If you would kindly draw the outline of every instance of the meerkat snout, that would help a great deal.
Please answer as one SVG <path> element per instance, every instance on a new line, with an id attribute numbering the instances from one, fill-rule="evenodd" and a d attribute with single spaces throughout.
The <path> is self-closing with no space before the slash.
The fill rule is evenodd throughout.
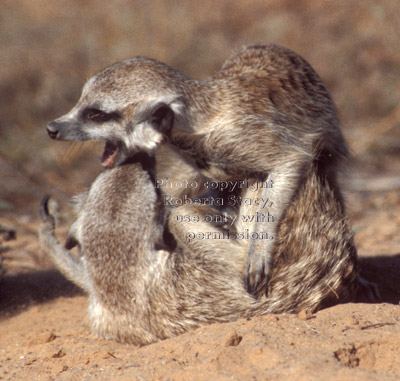
<path id="1" fill-rule="evenodd" d="M 82 141 L 90 140 L 105 141 L 105 146 L 101 161 L 104 168 L 111 168 L 122 163 L 128 157 L 139 150 L 150 151 L 156 148 L 169 133 L 175 120 L 175 116 L 171 106 L 162 101 L 160 102 L 145 102 L 141 105 L 130 105 L 118 111 L 107 112 L 100 110 L 100 106 L 95 107 L 84 107 L 80 106 L 78 111 L 74 110 L 58 119 L 49 123 L 46 130 L 50 138 L 57 140 Z"/>
<path id="2" fill-rule="evenodd" d="M 54 121 L 49 123 L 48 124 L 46 128 L 48 134 L 50 138 L 55 139 L 57 139 L 57 137 L 59 133 L 58 125 Z"/>

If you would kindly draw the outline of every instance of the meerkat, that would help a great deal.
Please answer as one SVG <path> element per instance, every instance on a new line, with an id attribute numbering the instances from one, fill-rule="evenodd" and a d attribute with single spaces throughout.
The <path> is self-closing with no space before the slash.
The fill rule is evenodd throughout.
<path id="1" fill-rule="evenodd" d="M 66 246 L 62 245 L 55 236 L 55 220 L 48 210 L 48 198 L 44 199 L 41 209 L 42 222 L 40 232 L 42 245 L 47 248 L 56 265 L 66 276 L 89 294 L 88 314 L 93 332 L 105 338 L 135 344 L 147 344 L 173 336 L 202 325 L 214 322 L 224 322 L 265 312 L 269 309 L 265 303 L 254 299 L 245 289 L 242 277 L 244 258 L 239 243 L 227 242 L 215 253 L 205 241 L 199 251 L 177 246 L 174 239 L 165 239 L 165 219 L 168 212 L 162 201 L 161 193 L 154 183 L 154 158 L 144 152 L 134 155 L 124 164 L 101 173 L 87 192 L 79 198 L 79 214 L 71 229 Z M 76 244 L 80 249 L 80 254 L 75 256 L 64 246 L 72 247 Z"/>
<path id="2" fill-rule="evenodd" d="M 176 223 L 176 217 L 196 210 L 196 214 L 204 216 L 211 211 L 203 205 L 186 205 L 170 210 L 164 205 L 162 191 L 155 186 L 154 174 L 155 160 L 149 153 L 139 152 L 120 165 L 107 170 L 100 174 L 88 191 L 79 197 L 78 216 L 72 226 L 65 246 L 55 236 L 55 219 L 48 211 L 48 197 L 44 198 L 41 208 L 40 240 L 61 272 L 89 294 L 88 316 L 93 333 L 108 339 L 139 345 L 147 344 L 171 337 L 206 324 L 232 321 L 237 319 L 278 312 L 298 312 L 303 309 L 313 310 L 339 300 L 351 300 L 357 274 L 355 261 L 348 261 L 356 256 L 351 234 L 342 215 L 341 206 L 326 181 L 319 181 L 313 172 L 300 188 L 280 227 L 285 239 L 278 243 L 279 248 L 272 267 L 268 298 L 263 293 L 258 297 L 249 294 L 243 281 L 246 247 L 240 240 L 224 239 L 204 240 L 204 233 L 216 234 L 216 226 L 202 219 L 195 224 Z M 73 255 L 69 249 L 77 244 L 80 250 L 79 255 Z M 297 253 L 287 250 L 293 245 L 300 246 Z M 188 243 L 187 233 L 198 235 Z M 314 220 L 311 229 L 303 220 Z M 326 251 L 335 254 L 324 257 L 319 253 Z M 305 198 L 313 203 L 304 203 Z M 317 236 L 316 243 L 311 239 Z"/>
<path id="3" fill-rule="evenodd" d="M 48 124 L 47 131 L 51 138 L 61 140 L 101 140 L 106 142 L 102 162 L 106 168 L 117 166 L 138 149 L 152 151 L 165 142 L 202 174 L 215 181 L 233 181 L 250 179 L 254 182 L 273 181 L 274 187 L 258 189 L 257 198 L 270 200 L 267 210 L 273 217 L 273 221 L 253 223 L 245 225 L 256 234 L 266 232 L 272 239 L 248 240 L 246 252 L 245 279 L 249 291 L 257 295 L 261 283 L 266 286 L 271 267 L 280 251 L 279 244 L 286 237 L 279 237 L 280 225 L 284 224 L 287 212 L 304 184 L 310 184 L 310 178 L 324 179 L 343 210 L 343 201 L 336 179 L 338 169 L 347 155 L 347 146 L 341 132 L 334 103 L 319 77 L 304 59 L 292 51 L 277 45 L 257 45 L 247 47 L 226 61 L 221 70 L 208 81 L 193 80 L 164 64 L 149 58 L 138 57 L 112 65 L 88 81 L 76 106 L 67 114 Z M 331 256 L 345 267 L 344 260 L 333 256 L 343 254 L 332 250 L 318 254 L 323 258 Z M 355 268 L 356 257 L 350 254 L 346 262 Z M 317 220 L 303 220 L 309 228 L 314 227 Z M 267 211 L 253 206 L 252 214 Z M 241 190 L 241 196 L 249 196 L 249 190 Z M 238 206 L 238 216 L 245 212 L 242 206 Z M 295 242 L 290 251 L 299 251 Z M 307 205 L 312 201 L 301 198 Z"/>

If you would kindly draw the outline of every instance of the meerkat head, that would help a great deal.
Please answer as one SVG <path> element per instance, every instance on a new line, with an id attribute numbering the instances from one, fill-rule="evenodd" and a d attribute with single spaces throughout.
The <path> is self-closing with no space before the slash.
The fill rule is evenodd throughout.
<path id="1" fill-rule="evenodd" d="M 110 168 L 119 164 L 138 151 L 150 151 L 154 149 L 162 142 L 164 137 L 173 126 L 183 120 L 184 102 L 183 93 L 179 85 L 185 81 L 186 77 L 164 64 L 147 58 L 139 57 L 112 65 L 90 79 L 84 87 L 79 101 L 69 113 L 49 123 L 46 130 L 52 139 L 75 141 L 83 141 L 90 140 L 105 141 L 105 147 L 102 159 L 103 167 Z"/>

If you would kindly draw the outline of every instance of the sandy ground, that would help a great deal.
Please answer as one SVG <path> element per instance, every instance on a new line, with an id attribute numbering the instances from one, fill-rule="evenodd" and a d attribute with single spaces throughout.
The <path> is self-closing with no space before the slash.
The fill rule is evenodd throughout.
<path id="1" fill-rule="evenodd" d="M 400 380 L 400 174 L 399 81 L 400 56 L 398 52 L 399 19 L 398 0 L 352 2 L 343 0 L 317 1 L 264 0 L 242 1 L 162 1 L 120 0 L 100 3 L 94 0 L 15 0 L 0 2 L 0 42 L 2 59 L 0 76 L 0 379 L 23 380 L 159 379 L 164 380 L 216 379 L 319 380 Z M 96 174 L 98 163 L 92 160 L 95 149 L 78 144 L 70 145 L 49 140 L 43 128 L 47 122 L 63 114 L 74 105 L 87 78 L 111 63 L 138 55 L 153 57 L 165 62 L 194 78 L 204 79 L 220 67 L 234 49 L 260 42 L 273 42 L 292 48 L 306 58 L 322 77 L 338 107 L 345 135 L 354 154 L 364 163 L 351 172 L 346 185 L 348 210 L 355 233 L 364 276 L 378 285 L 383 300 L 374 304 L 345 304 L 320 311 L 313 315 L 276 315 L 205 327 L 178 337 L 142 348 L 103 340 L 92 335 L 86 320 L 87 297 L 55 271 L 39 246 L 37 208 L 42 194 L 50 192 L 64 201 L 87 186 Z M 15 229 L 16 239 L 8 240 L 2 226 Z M 56 232 L 61 236 L 68 230 L 67 220 Z"/>
<path id="2" fill-rule="evenodd" d="M 120 344 L 92 336 L 86 317 L 87 297 L 55 271 L 40 249 L 36 233 L 37 221 L 26 222 L 23 218 L 0 219 L 0 224 L 15 227 L 18 239 L 2 242 L 2 253 L 7 274 L 0 285 L 0 379 L 70 380 L 77 379 L 156 379 L 167 380 L 210 379 L 327 380 L 398 380 L 400 376 L 400 290 L 399 217 L 400 196 L 398 191 L 361 192 L 352 190 L 347 194 L 364 276 L 378 285 L 383 300 L 375 304 L 360 303 L 339 305 L 318 312 L 311 316 L 283 314 L 266 316 L 225 324 L 211 325 L 169 340 L 143 347 Z"/>

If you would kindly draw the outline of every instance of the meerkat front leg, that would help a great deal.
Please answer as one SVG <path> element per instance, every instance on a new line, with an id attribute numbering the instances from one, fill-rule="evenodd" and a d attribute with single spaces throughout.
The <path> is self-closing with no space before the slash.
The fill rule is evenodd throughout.
<path id="1" fill-rule="evenodd" d="M 261 201 L 256 213 L 254 220 L 258 220 L 253 225 L 253 230 L 246 254 L 245 277 L 247 289 L 251 293 L 255 293 L 259 284 L 263 281 L 264 277 L 268 282 L 268 275 L 274 244 L 280 223 L 284 217 L 285 212 L 298 186 L 299 178 L 301 178 L 300 170 L 293 165 L 287 165 L 271 171 L 266 182 L 271 187 L 264 187 L 257 193 Z"/>
<path id="2" fill-rule="evenodd" d="M 251 150 L 244 156 L 241 150 L 242 145 L 229 145 L 229 152 L 206 146 L 211 142 L 203 136 L 186 133 L 179 130 L 179 134 L 173 134 L 170 138 L 173 146 L 178 147 L 184 158 L 195 162 L 197 158 L 202 158 L 206 164 L 205 169 L 200 169 L 208 178 L 213 178 L 214 173 L 217 173 L 221 181 L 228 178 L 224 168 L 229 168 L 231 173 L 237 173 L 239 177 L 254 173 L 258 174 L 260 180 L 273 181 L 273 188 L 263 188 L 257 191 L 257 198 L 267 201 L 266 205 L 262 200 L 258 209 L 248 208 L 244 214 L 242 206 L 237 219 L 236 230 L 241 232 L 242 215 L 251 213 L 253 222 L 257 220 L 257 212 L 262 214 L 266 212 L 265 207 L 269 204 L 268 211 L 273 218 L 273 222 L 255 222 L 248 226 L 248 222 L 244 224 L 255 237 L 260 236 L 261 232 L 268 233 L 268 237 L 275 237 L 284 214 L 303 178 L 307 165 L 312 165 L 310 158 L 294 151 L 291 147 L 287 147 L 284 155 L 280 151 L 266 152 L 260 157 L 260 150 Z M 261 282 L 266 278 L 269 271 L 269 265 L 273 250 L 274 239 L 252 239 L 248 244 L 244 277 L 247 288 L 250 293 L 255 294 Z M 242 189 L 241 197 L 246 200 L 250 193 Z M 242 136 L 242 141 L 246 141 L 246 136 Z M 218 140 L 220 148 L 224 146 Z"/>

